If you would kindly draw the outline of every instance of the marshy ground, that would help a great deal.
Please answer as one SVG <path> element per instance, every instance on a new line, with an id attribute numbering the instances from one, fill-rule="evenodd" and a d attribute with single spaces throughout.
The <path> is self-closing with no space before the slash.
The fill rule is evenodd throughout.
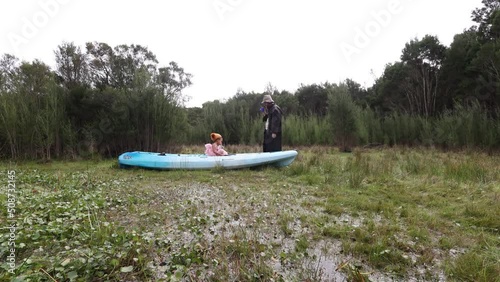
<path id="1" fill-rule="evenodd" d="M 344 154 L 331 147 L 317 147 L 300 150 L 298 158 L 290 167 L 229 171 L 218 169 L 210 171 L 153 171 L 138 169 L 124 170 L 117 167 L 116 160 L 5 164 L 1 166 L 2 187 L 7 187 L 9 171 L 15 171 L 16 191 L 16 276 L 1 270 L 0 279 L 21 281 L 337 281 L 500 281 L 500 156 L 474 152 L 445 152 L 429 149 L 387 149 L 357 150 L 351 154 Z M 4 231 L 0 240 L 0 252 L 4 262 L 9 251 L 8 242 L 9 233 Z M 258 151 L 258 147 L 229 147 L 230 152 Z M 7 210 L 3 207 L 0 223 L 7 226 Z M 0 200 L 7 204 L 7 193 L 1 193 Z M 184 153 L 196 152 L 194 148 L 183 148 Z"/>

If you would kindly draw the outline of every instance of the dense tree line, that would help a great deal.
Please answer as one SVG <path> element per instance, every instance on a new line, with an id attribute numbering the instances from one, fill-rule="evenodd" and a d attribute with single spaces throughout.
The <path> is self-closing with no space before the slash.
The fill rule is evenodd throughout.
<path id="1" fill-rule="evenodd" d="M 457 35 L 449 47 L 444 46 L 436 36 L 428 35 L 412 39 L 403 47 L 400 61 L 387 64 L 383 73 L 370 88 L 365 89 L 358 83 L 350 79 L 334 84 L 328 82 L 302 86 L 293 93 L 268 87 L 261 93 L 239 93 L 224 103 L 217 101 L 204 104 L 198 111 L 202 113 L 216 106 L 222 114 L 217 116 L 217 129 L 230 137 L 227 141 L 233 143 L 252 143 L 261 138 L 262 126 L 259 122 L 258 109 L 262 95 L 271 93 L 285 113 L 283 141 L 290 145 L 335 144 L 345 147 L 372 143 L 416 145 L 437 145 L 447 147 L 475 146 L 492 148 L 500 146 L 500 2 L 496 0 L 483 0 L 484 6 L 473 11 L 472 18 L 477 24 Z M 241 118 L 230 118 L 248 110 L 248 120 L 243 123 Z M 194 124 L 199 116 L 189 116 Z"/>
<path id="2" fill-rule="evenodd" d="M 157 150 L 175 136 L 185 131 L 187 117 L 185 111 L 180 107 L 182 103 L 181 90 L 191 84 L 189 75 L 173 61 L 167 66 L 160 67 L 154 54 L 141 45 L 121 45 L 113 48 L 106 43 L 88 42 L 85 52 L 72 43 L 64 43 L 55 50 L 56 69 L 52 70 L 45 64 L 37 60 L 30 62 L 20 62 L 17 58 L 6 54 L 0 60 L 0 153 L 4 156 L 15 158 L 40 158 L 49 159 L 54 155 L 58 157 L 63 155 L 78 156 L 95 153 L 111 156 L 129 148 L 138 148 L 146 150 Z"/>
<path id="3" fill-rule="evenodd" d="M 55 70 L 39 60 L 26 62 L 7 54 L 0 57 L 0 156 L 11 158 L 42 158 L 87 156 L 91 154 L 114 156 L 126 150 L 166 151 L 173 144 L 203 144 L 211 131 L 220 132 L 229 144 L 256 144 L 262 141 L 263 125 L 259 109 L 263 94 L 270 94 L 285 113 L 283 143 L 289 145 L 336 144 L 347 150 L 350 146 L 376 143 L 394 145 L 435 145 L 447 147 L 469 147 L 500 148 L 500 5 L 498 0 L 483 0 L 483 6 L 473 11 L 472 17 L 476 25 L 456 35 L 449 48 L 440 43 L 437 37 L 430 35 L 410 40 L 402 49 L 400 61 L 387 64 L 383 73 L 369 89 L 350 79 L 337 83 L 327 82 L 301 86 L 293 93 L 279 90 L 269 84 L 263 92 L 238 92 L 228 100 L 207 102 L 200 108 L 185 108 L 182 91 L 191 84 L 191 75 L 174 62 L 162 67 L 152 52 L 141 45 L 121 45 L 113 47 L 101 42 L 88 42 L 83 49 L 72 43 L 63 43 L 55 49 Z"/>

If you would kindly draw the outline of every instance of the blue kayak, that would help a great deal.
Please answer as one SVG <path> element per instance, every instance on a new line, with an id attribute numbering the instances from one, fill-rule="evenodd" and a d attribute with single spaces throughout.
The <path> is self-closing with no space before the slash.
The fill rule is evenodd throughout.
<path id="1" fill-rule="evenodd" d="M 154 169 L 173 170 L 178 169 L 189 170 L 212 169 L 217 167 L 221 167 L 227 169 L 240 169 L 267 165 L 281 167 L 290 165 L 295 159 L 298 154 L 295 150 L 266 153 L 248 153 L 234 154 L 226 156 L 208 156 L 204 154 L 168 154 L 149 152 L 143 152 L 139 151 L 122 153 L 118 158 L 119 166 L 123 168 L 132 167 L 138 167 Z"/>

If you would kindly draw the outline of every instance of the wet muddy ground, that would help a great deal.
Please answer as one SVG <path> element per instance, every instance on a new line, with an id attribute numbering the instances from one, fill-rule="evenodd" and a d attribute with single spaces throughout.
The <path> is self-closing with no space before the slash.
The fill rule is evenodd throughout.
<path id="1" fill-rule="evenodd" d="M 261 246 L 258 250 L 250 249 L 251 254 L 238 254 L 242 256 L 258 256 L 260 261 L 271 268 L 278 280 L 292 281 L 306 279 L 313 281 L 348 281 L 347 268 L 357 268 L 361 274 L 373 281 L 421 281 L 420 277 L 430 269 L 435 273 L 436 281 L 445 281 L 444 274 L 439 271 L 439 262 L 436 258 L 436 264 L 425 269 L 417 267 L 405 278 L 385 274 L 343 252 L 341 240 L 320 238 L 309 227 L 302 224 L 301 217 L 325 216 L 323 210 L 317 206 L 310 208 L 304 208 L 303 202 L 321 201 L 299 189 L 279 189 L 278 193 L 276 187 L 265 190 L 254 188 L 246 188 L 233 184 L 227 187 L 198 183 L 191 183 L 184 186 L 171 186 L 167 184 L 162 187 L 153 186 L 145 190 L 155 194 L 148 207 L 156 207 L 164 212 L 164 224 L 158 226 L 152 231 L 160 241 L 166 242 L 167 248 L 159 249 L 154 263 L 150 265 L 158 279 L 167 279 L 168 274 L 179 270 L 175 265 L 175 256 L 181 255 L 189 256 L 192 249 L 199 248 L 203 253 L 203 264 L 192 264 L 182 270 L 182 276 L 189 280 L 198 280 L 213 279 L 218 271 L 216 264 L 227 258 L 220 258 L 221 254 L 228 255 L 227 250 L 231 244 L 240 245 L 256 245 Z M 345 213 L 330 219 L 334 224 L 355 227 L 363 226 L 364 216 L 352 216 Z M 237 266 L 228 264 L 228 270 L 223 272 L 236 281 L 240 274 Z M 377 223 L 383 220 L 383 216 L 377 215 L 373 218 Z M 409 260 L 416 261 L 418 254 L 408 256 Z M 299 240 L 302 247 L 297 246 Z"/>

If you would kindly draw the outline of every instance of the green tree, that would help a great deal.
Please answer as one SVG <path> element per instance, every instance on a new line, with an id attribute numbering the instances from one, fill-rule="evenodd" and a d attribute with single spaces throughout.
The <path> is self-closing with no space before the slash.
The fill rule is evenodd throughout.
<path id="1" fill-rule="evenodd" d="M 8 54 L 4 54 L 0 59 L 0 91 L 5 92 L 11 92 L 15 91 L 17 86 L 16 84 L 19 77 L 18 73 L 19 71 L 19 59 L 12 55 Z"/>
<path id="2" fill-rule="evenodd" d="M 355 81 L 351 79 L 347 79 L 343 82 L 345 83 L 352 98 L 356 104 L 365 106 L 367 102 L 368 91 L 361 86 L 360 84 Z"/>
<path id="3" fill-rule="evenodd" d="M 373 96 L 371 106 L 373 108 L 385 115 L 389 114 L 394 111 L 411 112 L 412 110 L 411 100 L 405 95 L 405 90 L 406 80 L 408 76 L 408 66 L 401 62 L 396 62 L 391 64 L 387 64 L 381 77 L 377 79 L 373 87 Z"/>
<path id="4" fill-rule="evenodd" d="M 482 45 L 475 58 L 471 63 L 471 67 L 479 72 L 476 76 L 476 87 L 474 90 L 474 97 L 480 102 L 488 107 L 488 109 L 492 112 L 500 106 L 500 39 L 495 39 L 497 40 L 488 42 Z"/>
<path id="5" fill-rule="evenodd" d="M 445 56 L 446 47 L 439 42 L 438 37 L 427 35 L 420 40 L 415 39 L 406 44 L 401 56 L 402 61 L 407 67 L 407 78 L 403 86 L 404 90 L 409 106 L 411 113 L 416 113 L 421 114 L 426 117 L 432 116 L 436 113 L 439 81 L 440 77 L 440 69 Z"/>
<path id="6" fill-rule="evenodd" d="M 89 69 L 91 73 L 91 80 L 94 86 L 100 89 L 107 87 L 111 87 L 121 89 L 132 89 L 136 76 L 136 72 L 141 71 L 145 71 L 151 74 L 155 72 L 158 62 L 155 55 L 145 47 L 138 45 L 119 45 L 113 48 L 105 43 L 93 42 L 89 42 L 85 44 L 89 61 Z"/>
<path id="7" fill-rule="evenodd" d="M 67 43 L 65 42 L 58 46 L 55 52 L 56 69 L 56 73 L 59 77 L 63 85 L 68 89 L 72 89 L 76 87 L 88 85 L 89 83 L 89 70 L 87 54 L 83 53 L 80 48 L 73 43 Z"/>
<path id="8" fill-rule="evenodd" d="M 500 34 L 498 29 L 494 27 L 494 22 L 498 20 L 498 15 L 500 8 L 500 2 L 497 0 L 482 0 L 483 7 L 477 8 L 472 12 L 472 20 L 478 24 L 476 29 L 482 40 L 487 41 L 494 39 L 499 38 Z"/>
<path id="9" fill-rule="evenodd" d="M 477 84 L 475 91 L 475 95 L 483 105 L 486 105 L 492 113 L 500 104 L 500 17 L 499 2 L 491 3 L 487 1 L 483 1 L 486 5 L 486 11 L 484 17 L 486 20 L 480 23 L 479 30 L 479 36 L 482 36 L 484 40 L 474 59 L 471 63 L 472 68 L 476 69 L 480 73 L 476 76 Z"/>
<path id="10" fill-rule="evenodd" d="M 302 85 L 297 89 L 296 94 L 297 100 L 301 109 L 301 114 L 305 115 L 312 114 L 320 116 L 325 116 L 327 112 L 327 105 L 325 102 L 328 96 L 328 91 L 324 85 L 311 84 L 313 85 Z"/>
<path id="11" fill-rule="evenodd" d="M 192 76 L 191 74 L 185 72 L 183 68 L 178 66 L 177 62 L 170 62 L 168 67 L 160 67 L 156 76 L 156 83 L 160 89 L 163 94 L 171 101 L 179 105 L 183 105 L 185 101 L 182 95 L 182 90 L 188 87 L 192 84 L 191 80 Z"/>
<path id="12" fill-rule="evenodd" d="M 349 88 L 345 84 L 341 84 L 338 86 L 330 87 L 328 97 L 328 106 L 329 118 L 333 132 L 335 142 L 340 148 L 344 152 L 350 151 L 352 146 L 355 145 L 356 139 L 357 138 L 356 113 L 357 109 L 349 93 Z"/>
<path id="13" fill-rule="evenodd" d="M 478 69 L 472 66 L 472 62 L 475 58 L 480 48 L 480 44 L 478 38 L 478 34 L 473 30 L 467 30 L 460 34 L 456 35 L 448 50 L 447 50 L 441 73 L 442 78 L 440 83 L 442 93 L 440 102 L 444 108 L 451 109 L 454 105 L 455 102 L 462 102 L 472 95 L 474 96 L 477 83 L 477 78 L 481 70 Z"/>

